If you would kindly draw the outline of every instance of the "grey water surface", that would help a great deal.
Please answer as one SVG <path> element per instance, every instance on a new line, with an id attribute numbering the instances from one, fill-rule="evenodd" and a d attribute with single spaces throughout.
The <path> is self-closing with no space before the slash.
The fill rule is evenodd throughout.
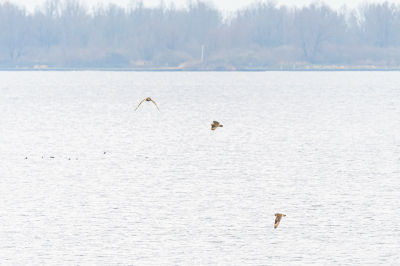
<path id="1" fill-rule="evenodd" d="M 273 265 L 398 265 L 400 256 L 400 74 L 395 72 L 154 72 L 0 72 L 0 265 Z M 277 229 L 273 228 L 275 212 L 286 214 Z M 140 101 L 149 96 L 156 102 L 161 112 L 150 102 L 145 102 L 134 112 Z M 224 125 L 215 131 L 210 130 L 213 119 Z"/>

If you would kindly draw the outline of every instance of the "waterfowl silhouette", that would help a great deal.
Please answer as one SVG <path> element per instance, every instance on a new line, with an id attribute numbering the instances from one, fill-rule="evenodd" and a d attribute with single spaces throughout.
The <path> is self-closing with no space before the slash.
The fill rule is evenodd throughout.
<path id="1" fill-rule="evenodd" d="M 138 106 L 134 111 L 136 111 L 143 101 L 150 101 L 154 103 L 158 109 L 160 111 L 156 103 L 149 97 L 145 98 L 147 99 L 142 100 Z"/>
<path id="2" fill-rule="evenodd" d="M 223 125 L 220 125 L 219 122 L 215 121 L 214 120 L 212 125 L 211 123 L 211 130 L 214 130 L 218 127 L 223 127 Z"/>
<path id="3" fill-rule="evenodd" d="M 275 213 L 275 217 L 276 216 L 274 228 L 276 229 L 277 228 L 279 224 L 281 219 L 283 219 L 281 218 L 286 216 L 286 215 L 278 213 Z"/>

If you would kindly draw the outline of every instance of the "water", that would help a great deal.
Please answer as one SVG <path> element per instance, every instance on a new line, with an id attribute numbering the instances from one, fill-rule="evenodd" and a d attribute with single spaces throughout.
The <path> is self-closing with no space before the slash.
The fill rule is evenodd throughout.
<path id="1" fill-rule="evenodd" d="M 396 265 L 400 258 L 400 217 L 398 213 L 400 205 L 400 75 L 396 72 L 278 72 L 232 73 L 82 72 L 0 72 L 0 141 L 0 265 L 270 265 L 277 262 L 286 265 Z M 276 231 L 273 227 L 276 211 L 286 214 Z M 134 112 L 139 102 L 149 96 L 156 102 L 161 112 L 150 102 L 145 102 Z M 218 120 L 225 127 L 210 131 L 212 120 Z"/>

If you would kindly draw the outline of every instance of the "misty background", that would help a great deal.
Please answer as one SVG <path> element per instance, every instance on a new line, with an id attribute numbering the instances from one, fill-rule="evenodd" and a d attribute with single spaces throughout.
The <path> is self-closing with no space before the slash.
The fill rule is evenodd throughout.
<path id="1" fill-rule="evenodd" d="M 317 2 L 301 7 L 281 5 L 276 1 L 255 2 L 228 15 L 217 8 L 211 1 L 189 1 L 184 7 L 161 3 L 156 7 L 146 7 L 142 1 L 137 1 L 126 7 L 113 4 L 99 4 L 91 8 L 85 1 L 73 0 L 49 0 L 29 13 L 26 8 L 10 1 L 0 2 L 0 68 L 6 69 L 15 68 L 108 68 L 210 70 L 281 69 L 321 68 L 336 69 L 353 67 L 375 69 L 381 68 L 396 69 L 400 67 L 400 5 L 388 2 L 380 3 L 365 3 L 355 8 L 344 7 L 336 9 L 322 2 Z M 204 46 L 203 61 L 202 50 Z"/>

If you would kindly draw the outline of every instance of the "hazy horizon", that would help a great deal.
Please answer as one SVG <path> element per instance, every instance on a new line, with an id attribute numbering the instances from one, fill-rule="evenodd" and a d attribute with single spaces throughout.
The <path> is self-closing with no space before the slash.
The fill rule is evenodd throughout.
<path id="1" fill-rule="evenodd" d="M 10 5 L 0 3 L 0 67 L 5 68 L 88 68 L 131 68 L 195 70 L 299 69 L 312 69 L 317 65 L 334 69 L 352 68 L 360 66 L 370 69 L 400 69 L 400 5 L 374 3 L 365 5 L 361 8 L 335 9 L 322 2 L 298 8 L 290 8 L 286 5 L 281 7 L 274 1 L 259 2 L 228 16 L 216 6 L 204 1 L 193 1 L 185 8 L 175 8 L 167 5 L 163 7 L 147 7 L 136 3 L 129 8 L 114 5 L 98 6 L 88 10 L 88 1 L 68 0 L 61 1 L 51 0 L 32 13 L 28 13 L 12 1 Z M 204 57 L 200 55 L 204 46 Z"/>

